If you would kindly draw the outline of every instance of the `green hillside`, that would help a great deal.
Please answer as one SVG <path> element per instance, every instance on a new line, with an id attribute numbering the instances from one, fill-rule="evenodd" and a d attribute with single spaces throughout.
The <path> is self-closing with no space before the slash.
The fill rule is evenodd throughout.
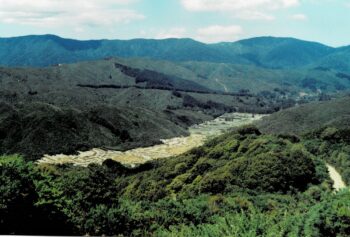
<path id="1" fill-rule="evenodd" d="M 0 65 L 12 67 L 19 66 L 28 66 L 37 67 L 64 64 L 64 81 L 71 77 L 76 82 L 84 84 L 98 81 L 109 85 L 116 82 L 113 76 L 118 78 L 118 84 L 128 85 L 132 84 L 126 75 L 122 75 L 112 71 L 113 65 L 106 64 L 102 59 L 111 60 L 115 57 L 122 57 L 127 59 L 118 59 L 117 63 L 135 69 L 144 69 L 140 74 L 144 77 L 148 77 L 148 87 L 161 86 L 170 88 L 170 85 L 159 85 L 161 78 L 167 76 L 170 81 L 178 87 L 189 89 L 204 87 L 213 91 L 230 92 L 237 92 L 241 90 L 249 90 L 254 93 L 270 91 L 277 89 L 281 90 L 289 97 L 296 97 L 301 93 L 312 97 L 318 94 L 339 92 L 350 89 L 350 76 L 348 64 L 349 52 L 348 47 L 334 48 L 317 43 L 290 38 L 264 37 L 253 38 L 230 43 L 206 44 L 189 39 L 147 40 L 143 39 L 125 40 L 101 40 L 81 41 L 61 38 L 53 35 L 44 35 L 42 36 L 29 36 L 10 38 L 0 38 Z M 82 61 L 91 61 L 70 65 L 66 64 Z M 63 69 L 50 69 L 56 73 Z M 87 77 L 87 82 L 82 76 Z"/>
<path id="2" fill-rule="evenodd" d="M 293 134 L 304 134 L 314 130 L 329 126 L 340 128 L 346 128 L 350 127 L 350 97 L 346 95 L 346 97 L 323 102 L 315 102 L 278 112 L 267 117 L 258 123 L 259 128 L 265 133 L 282 134 L 286 133 Z"/>
<path id="3" fill-rule="evenodd" d="M 105 147 L 122 150 L 159 143 L 161 139 L 171 138 L 187 134 L 186 130 L 189 126 L 209 120 L 228 112 L 235 112 L 270 113 L 293 105 L 293 101 L 285 101 L 281 98 L 270 98 L 246 92 L 238 93 L 226 93 L 207 88 L 206 84 L 194 79 L 183 79 L 181 74 L 167 74 L 166 70 L 156 71 L 149 60 L 135 60 L 109 59 L 108 60 L 96 61 L 73 64 L 67 64 L 45 68 L 0 68 L 0 106 L 2 113 L 0 117 L 0 153 L 7 154 L 19 153 L 30 159 L 37 160 L 45 154 L 72 154 L 79 151 Z M 173 63 L 163 63 L 170 67 Z"/>
<path id="4" fill-rule="evenodd" d="M 319 67 L 324 68 L 325 70 L 329 69 L 333 69 L 341 72 L 349 74 L 350 72 L 350 47 L 344 47 L 337 49 L 337 51 L 332 54 L 328 55 L 328 56 L 321 59 L 315 63 L 313 64 Z M 349 80 L 349 77 L 346 78 Z"/>
<path id="5" fill-rule="evenodd" d="M 230 43 L 206 44 L 189 39 L 176 39 L 154 40 L 143 39 L 123 40 L 98 40 L 82 41 L 62 38 L 54 35 L 40 35 L 38 36 L 28 36 L 9 38 L 0 38 L 0 65 L 9 66 L 47 66 L 62 63 L 71 63 L 80 61 L 101 59 L 107 57 L 144 57 L 172 61 L 190 61 L 223 63 L 246 64 L 270 68 L 292 68 L 304 66 L 312 63 L 333 53 L 337 53 L 337 49 L 317 43 L 290 38 L 263 37 L 248 39 Z"/>
<path id="6" fill-rule="evenodd" d="M 103 78 L 109 78 L 111 74 L 116 76 L 110 80 L 101 80 L 100 84 L 116 83 L 118 85 L 122 84 L 131 85 L 130 80 L 125 79 L 119 82 L 113 82 L 126 77 L 122 73 L 114 74 L 115 69 L 114 62 L 133 68 L 145 70 L 150 70 L 158 73 L 167 75 L 169 80 L 180 89 L 198 90 L 204 91 L 204 87 L 211 91 L 230 92 L 235 93 L 248 90 L 253 93 L 266 92 L 276 93 L 275 89 L 280 90 L 281 94 L 277 91 L 277 97 L 286 96 L 294 99 L 300 97 L 300 92 L 311 97 L 321 93 L 331 93 L 347 91 L 350 87 L 350 80 L 343 76 L 340 71 L 333 70 L 325 71 L 314 69 L 267 69 L 254 66 L 204 62 L 174 62 L 145 59 L 131 59 L 112 59 L 105 61 L 96 61 L 60 66 L 61 70 L 69 69 L 70 74 L 65 74 L 64 76 L 73 78 L 81 83 L 88 83 L 81 80 L 81 75 L 84 75 L 95 83 L 102 73 Z M 188 81 L 194 82 L 191 85 Z"/>
<path id="7" fill-rule="evenodd" d="M 107 106 L 98 106 L 83 110 L 59 107 L 43 103 L 34 103 L 24 103 L 13 106 L 5 104 L 0 104 L 0 132 L 1 136 L 0 143 L 0 153 L 5 154 L 12 154 L 19 153 L 24 155 L 28 160 L 35 160 L 40 158 L 45 154 L 73 154 L 79 151 L 87 150 L 97 147 L 106 147 L 123 150 L 141 146 L 148 146 L 159 143 L 159 138 L 170 138 L 176 136 L 187 135 L 186 123 L 181 123 L 181 120 L 175 118 L 173 122 L 166 114 L 145 109 Z M 190 118 L 187 122 L 191 123 Z"/>
<path id="8" fill-rule="evenodd" d="M 291 137 L 297 140 L 301 139 L 309 151 L 336 167 L 341 174 L 346 183 L 350 183 L 350 132 L 350 96 L 344 97 L 324 102 L 316 102 L 285 110 L 271 115 L 258 122 L 257 125 L 261 131 L 267 134 L 281 134 L 282 136 Z"/>
<path id="9" fill-rule="evenodd" d="M 293 106 L 296 102 L 305 98 L 318 99 L 321 92 L 332 93 L 345 90 L 350 87 L 350 81 L 338 75 L 335 71 L 323 72 L 319 70 L 277 70 L 227 64 L 192 62 L 177 63 L 144 59 L 108 59 L 104 60 L 61 65 L 44 68 L 0 68 L 0 101 L 6 104 L 2 117 L 2 130 L 4 134 L 0 137 L 1 151 L 9 154 L 18 152 L 35 159 L 46 153 L 73 153 L 78 150 L 84 150 L 96 147 L 112 147 L 122 149 L 153 144 L 164 138 L 174 137 L 184 133 L 188 126 L 208 120 L 227 112 L 235 112 L 270 113 Z M 72 127 L 77 129 L 72 134 L 60 131 L 61 127 L 67 127 L 67 131 Z M 35 123 L 40 119 L 44 120 L 39 129 L 35 130 Z M 10 127 L 15 127 L 16 135 L 15 137 Z M 63 134 L 67 137 L 65 142 L 60 138 Z M 274 123 L 275 128 L 279 130 L 279 123 Z M 75 121 L 67 125 L 68 120 Z M 121 133 L 127 137 L 121 139 Z M 33 129 L 38 132 L 30 133 Z"/>
<path id="10" fill-rule="evenodd" d="M 246 65 L 222 64 L 198 62 L 188 62 L 180 64 L 191 71 L 198 76 L 196 82 L 200 83 L 211 89 L 217 88 L 223 91 L 230 91 L 249 90 L 256 93 L 264 91 L 272 91 L 277 88 L 290 97 L 299 97 L 299 93 L 303 92 L 307 94 L 319 94 L 320 92 L 331 93 L 347 90 L 350 88 L 350 81 L 348 78 L 344 78 L 340 72 L 335 70 L 330 70 L 326 72 L 314 69 L 269 69 Z M 192 73 L 192 77 L 187 78 L 194 78 Z"/>
<path id="11" fill-rule="evenodd" d="M 68 39 L 64 39 L 54 35 L 43 35 L 41 36 L 29 36 L 10 38 L 0 38 L 0 65 L 11 66 L 47 66 L 62 63 L 70 63 L 88 60 L 92 60 L 101 59 L 107 57 L 147 57 L 157 59 L 164 59 L 174 61 L 187 61 L 191 60 L 198 61 L 231 62 L 236 62 L 243 63 L 244 61 L 229 52 L 222 52 L 211 46 L 189 39 L 177 39 L 155 40 L 140 39 L 128 40 L 107 40 L 81 41 Z"/>
<path id="12" fill-rule="evenodd" d="M 334 186 L 335 177 L 328 172 L 330 167 L 341 174 L 345 186 L 350 183 L 350 95 L 350 74 L 347 63 L 349 47 L 333 48 L 321 44 L 289 38 L 260 37 L 231 43 L 205 44 L 189 39 L 145 40 L 101 40 L 81 41 L 46 35 L 9 38 L 0 38 L 0 66 L 0 92 L 0 235 L 124 236 L 253 237 L 257 236 L 286 237 L 348 237 L 350 232 L 350 191 L 346 188 L 340 191 Z M 84 166 L 65 164 L 56 165 L 36 162 L 45 155 L 71 154 L 96 148 L 120 151 L 158 144 L 163 139 L 188 135 L 190 126 L 233 112 L 271 114 L 255 124 L 228 130 L 224 134 L 206 141 L 203 145 L 175 157 L 154 160 L 141 164 L 126 166 L 102 156 L 104 163 Z"/>
<path id="13" fill-rule="evenodd" d="M 331 185 L 324 162 L 312 154 L 301 142 L 271 135 L 262 135 L 255 127 L 244 127 L 208 142 L 203 146 L 178 157 L 149 163 L 133 168 L 127 168 L 114 161 L 108 160 L 101 165 L 91 165 L 87 167 L 39 165 L 24 161 L 21 157 L 15 156 L 0 157 L 2 192 L 3 197 L 0 201 L 1 224 L 1 234 L 66 235 L 170 236 L 325 236 L 347 236 L 349 229 L 349 191 L 345 190 L 336 194 L 332 193 Z"/>
<path id="14" fill-rule="evenodd" d="M 270 68 L 290 68 L 301 67 L 311 63 L 334 52 L 334 48 L 323 45 L 319 43 L 304 41 L 292 38 L 261 37 L 238 41 L 233 43 L 220 43 L 215 46 L 219 48 L 224 48 L 249 61 L 258 66 Z"/>

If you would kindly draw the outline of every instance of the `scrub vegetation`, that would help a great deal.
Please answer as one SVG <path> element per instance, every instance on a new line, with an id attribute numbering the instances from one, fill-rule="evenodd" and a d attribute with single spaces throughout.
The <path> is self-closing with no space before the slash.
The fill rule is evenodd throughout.
<path id="1" fill-rule="evenodd" d="M 245 126 L 209 141 L 205 145 L 180 156 L 151 162 L 132 168 L 127 168 L 112 160 L 107 160 L 101 165 L 90 165 L 86 167 L 67 165 L 56 166 L 50 165 L 37 165 L 18 156 L 4 156 L 0 158 L 2 200 L 0 204 L 2 234 L 118 235 L 125 236 L 348 236 L 350 216 L 349 207 L 350 193 L 346 190 L 334 194 L 324 161 L 314 154 L 311 143 L 318 142 L 317 138 L 299 140 L 292 136 L 263 135 L 255 126 Z"/>

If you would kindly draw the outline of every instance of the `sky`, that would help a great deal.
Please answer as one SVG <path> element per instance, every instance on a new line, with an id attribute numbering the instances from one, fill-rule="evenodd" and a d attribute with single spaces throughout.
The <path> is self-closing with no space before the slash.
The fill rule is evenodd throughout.
<path id="1" fill-rule="evenodd" d="M 264 36 L 292 37 L 307 40 L 320 42 L 334 47 L 350 45 L 350 0 L 0 0 L 0 37 L 7 37 L 37 34 L 53 34 L 68 38 L 81 39 L 117 39 L 150 38 L 162 39 L 167 38 L 191 38 L 205 43 L 230 42 L 253 37 Z"/>

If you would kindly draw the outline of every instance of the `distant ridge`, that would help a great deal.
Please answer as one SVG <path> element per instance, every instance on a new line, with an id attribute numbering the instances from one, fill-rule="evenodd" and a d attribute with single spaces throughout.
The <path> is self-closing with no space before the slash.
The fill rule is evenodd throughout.
<path id="1" fill-rule="evenodd" d="M 224 53 L 214 47 L 189 39 L 168 39 L 162 40 L 144 39 L 122 40 L 99 40 L 83 41 L 67 39 L 52 35 L 43 35 L 41 36 L 27 36 L 11 38 L 0 38 L 0 65 L 7 66 L 47 66 L 60 63 L 72 63 L 80 61 L 100 59 L 106 57 L 146 57 L 156 59 L 162 59 L 172 61 L 199 61 L 230 62 L 245 63 L 229 52 Z"/>
<path id="2" fill-rule="evenodd" d="M 290 68 L 304 66 L 330 54 L 335 52 L 335 48 L 330 47 L 316 42 L 305 41 L 293 38 L 275 37 L 259 37 L 242 40 L 232 43 L 218 44 L 222 47 L 225 47 L 241 57 L 254 63 L 258 66 L 273 68 Z"/>
<path id="3" fill-rule="evenodd" d="M 23 66 L 40 67 L 63 63 L 72 63 L 81 61 L 101 59 L 107 57 L 141 57 L 179 62 L 180 61 L 191 61 L 225 63 L 242 64 L 253 65 L 268 68 L 293 68 L 306 66 L 320 61 L 321 63 L 326 58 L 332 58 L 331 62 L 336 62 L 345 55 L 349 55 L 348 47 L 334 48 L 319 43 L 300 40 L 292 38 L 264 37 L 260 37 L 242 40 L 230 43 L 205 44 L 191 39 L 166 39 L 162 40 L 148 39 L 116 40 L 88 40 L 84 41 L 71 39 L 67 39 L 54 35 L 30 35 L 10 38 L 0 38 L 0 65 L 5 66 Z M 347 70 L 347 64 L 340 67 Z"/>

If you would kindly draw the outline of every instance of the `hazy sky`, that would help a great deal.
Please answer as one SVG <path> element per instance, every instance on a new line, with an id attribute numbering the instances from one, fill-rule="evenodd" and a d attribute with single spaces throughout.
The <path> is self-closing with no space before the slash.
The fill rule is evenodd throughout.
<path id="1" fill-rule="evenodd" d="M 0 37 L 4 37 L 34 34 L 55 34 L 65 37 L 81 39 L 99 39 L 103 38 L 112 39 L 188 37 L 205 42 L 234 41 L 240 39 L 258 36 L 289 36 L 307 40 L 318 41 L 333 46 L 350 45 L 350 0 L 0 0 Z"/>

